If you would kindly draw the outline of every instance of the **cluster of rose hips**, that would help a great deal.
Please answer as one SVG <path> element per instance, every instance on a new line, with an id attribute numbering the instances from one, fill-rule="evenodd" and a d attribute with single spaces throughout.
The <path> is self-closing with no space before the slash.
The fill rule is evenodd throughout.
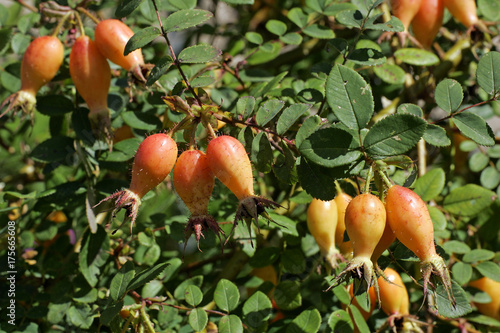
<path id="1" fill-rule="evenodd" d="M 258 215 L 265 213 L 265 207 L 277 207 L 276 202 L 254 195 L 252 166 L 244 146 L 236 139 L 230 136 L 219 136 L 210 140 L 205 152 L 192 148 L 183 152 L 177 158 L 178 152 L 177 144 L 168 134 L 158 133 L 146 137 L 137 150 L 132 167 L 132 176 L 129 188 L 115 193 L 100 202 L 114 201 L 113 216 L 120 208 L 126 208 L 127 216 L 131 221 L 131 231 L 137 216 L 142 197 L 166 178 L 174 167 L 173 182 L 176 192 L 186 205 L 191 215 L 185 230 L 186 243 L 190 236 L 194 231 L 198 244 L 204 230 L 209 229 L 216 233 L 219 238 L 222 231 L 215 219 L 208 212 L 208 205 L 214 186 L 216 177 L 235 194 L 239 201 L 232 232 L 240 220 L 245 220 L 250 228 L 252 218 L 258 223 Z"/>
<path id="2" fill-rule="evenodd" d="M 110 114 L 107 103 L 107 98 L 111 80 L 111 70 L 107 59 L 133 74 L 140 80 L 145 82 L 142 70 L 145 66 L 142 51 L 138 49 L 124 56 L 125 45 L 134 33 L 129 27 L 119 20 L 107 19 L 99 22 L 95 29 L 95 42 L 81 30 L 82 35 L 76 39 L 71 49 L 69 63 L 70 76 L 78 92 L 89 107 L 89 119 L 97 137 L 103 138 L 111 143 Z M 53 35 L 39 37 L 32 41 L 24 54 L 21 67 L 21 89 L 2 103 L 2 107 L 9 104 L 4 114 L 14 107 L 20 107 L 26 114 L 31 114 L 36 103 L 36 95 L 40 88 L 55 77 L 64 59 L 64 50 L 63 45 L 57 37 Z"/>

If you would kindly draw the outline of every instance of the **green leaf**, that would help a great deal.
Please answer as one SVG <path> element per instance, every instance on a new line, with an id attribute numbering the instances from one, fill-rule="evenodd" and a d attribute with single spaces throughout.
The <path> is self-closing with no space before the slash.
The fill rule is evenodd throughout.
<path id="1" fill-rule="evenodd" d="M 131 138 L 119 142 L 113 146 L 113 151 L 104 159 L 108 162 L 125 162 L 133 158 L 142 140 L 138 138 Z"/>
<path id="2" fill-rule="evenodd" d="M 435 92 L 435 99 L 438 106 L 449 114 L 455 111 L 459 108 L 462 103 L 464 95 L 463 94 L 463 90 L 459 82 L 452 79 L 443 79 L 437 86 Z"/>
<path id="3" fill-rule="evenodd" d="M 495 143 L 495 137 L 493 132 L 490 127 L 482 117 L 467 111 L 454 115 L 453 119 L 455 124 L 464 136 L 469 138 L 477 143 L 481 145 L 488 146 L 493 146 Z"/>
<path id="4" fill-rule="evenodd" d="M 352 129 L 360 130 L 366 126 L 370 120 L 374 110 L 374 104 L 371 87 L 357 72 L 347 67 L 340 65 L 335 65 L 328 77 L 326 84 L 326 94 L 328 103 L 336 116 L 343 124 Z"/>
<path id="5" fill-rule="evenodd" d="M 11 28 L 2 28 L 4 29 L 0 29 L 0 54 L 2 54 L 8 47 L 11 40 L 11 38 L 13 34 L 13 32 Z"/>
<path id="6" fill-rule="evenodd" d="M 430 66 L 435 65 L 439 63 L 439 58 L 433 53 L 429 51 L 421 49 L 411 48 L 403 48 L 397 50 L 394 54 L 397 60 L 411 65 L 420 66 Z"/>
<path id="7" fill-rule="evenodd" d="M 484 315 L 479 315 L 472 317 L 468 316 L 467 319 L 468 321 L 477 323 L 488 326 L 495 327 L 500 327 L 500 321 L 494 319 L 488 316 Z M 489 1 L 491 0 L 486 0 Z M 497 0 L 493 0 L 495 1 Z"/>
<path id="8" fill-rule="evenodd" d="M 71 100 L 64 96 L 60 95 L 50 95 L 46 96 L 41 96 L 37 97 L 36 107 L 39 112 L 48 116 L 54 116 L 63 115 L 70 112 L 74 111 L 74 104 Z"/>
<path id="9" fill-rule="evenodd" d="M 184 30 L 201 24 L 213 17 L 212 13 L 208 11 L 200 9 L 187 9 L 183 10 L 180 10 L 169 15 L 164 22 L 165 33 L 167 33 Z"/>
<path id="10" fill-rule="evenodd" d="M 500 21 L 500 0 L 478 0 L 477 5 L 479 12 L 483 15 L 485 20 L 490 21 Z"/>
<path id="11" fill-rule="evenodd" d="M 350 3 L 339 3 L 333 2 L 335 3 L 332 3 L 323 10 L 323 14 L 327 16 L 335 16 L 339 14 L 341 12 L 347 10 L 353 10 L 357 8 L 358 7 L 354 4 Z"/>
<path id="12" fill-rule="evenodd" d="M 235 284 L 230 281 L 226 279 L 221 279 L 218 283 L 215 289 L 214 294 L 214 300 L 216 305 L 221 309 L 227 312 L 233 311 L 238 305 L 240 297 L 239 293 L 238 288 Z"/>
<path id="13" fill-rule="evenodd" d="M 500 53 L 495 51 L 491 51 L 480 58 L 477 68 L 476 75 L 479 86 L 489 94 L 494 96 L 500 92 L 500 69 L 497 64 L 500 63 Z"/>
<path id="14" fill-rule="evenodd" d="M 265 294 L 260 291 L 256 291 L 244 304 L 242 310 L 244 320 L 249 327 L 255 328 L 260 326 L 269 319 L 272 313 L 272 305 L 270 300 Z"/>
<path id="15" fill-rule="evenodd" d="M 496 197 L 495 193 L 475 184 L 468 184 L 464 186 L 456 188 L 449 193 L 444 200 L 443 207 L 445 210 L 453 214 L 465 216 L 473 216 L 478 214 L 490 206 Z"/>
<path id="16" fill-rule="evenodd" d="M 439 147 L 445 147 L 450 145 L 451 141 L 447 134 L 446 130 L 440 126 L 433 124 L 428 124 L 425 131 L 423 135 L 423 139 L 428 143 L 434 146 Z"/>
<path id="17" fill-rule="evenodd" d="M 270 172 L 272 167 L 273 159 L 273 152 L 267 136 L 265 132 L 260 132 L 254 139 L 252 143 L 251 157 L 257 170 L 266 173 Z"/>
<path id="18" fill-rule="evenodd" d="M 306 261 L 303 252 L 298 248 L 291 248 L 284 251 L 282 255 L 281 262 L 285 271 L 292 274 L 301 274 L 306 268 Z"/>
<path id="19" fill-rule="evenodd" d="M 296 309 L 302 305 L 302 297 L 300 291 L 300 284 L 296 281 L 286 280 L 279 283 L 276 287 L 274 291 L 274 299 L 278 307 L 283 310 L 287 311 Z"/>
<path id="20" fill-rule="evenodd" d="M 92 310 L 88 304 L 80 304 L 82 303 L 69 307 L 66 315 L 70 323 L 79 328 L 84 329 L 89 329 L 93 323 L 94 317 L 92 314 Z"/>
<path id="21" fill-rule="evenodd" d="M 66 310 L 70 307 L 71 303 L 67 302 L 68 303 L 50 303 L 48 306 L 47 320 L 49 323 L 56 324 L 60 323 L 63 319 L 66 314 Z"/>
<path id="22" fill-rule="evenodd" d="M 500 181 L 500 174 L 496 167 L 489 166 L 482 171 L 480 177 L 480 182 L 482 186 L 488 189 L 493 189 L 497 187 L 499 185 Z"/>
<path id="23" fill-rule="evenodd" d="M 127 287 L 135 275 L 134 265 L 132 261 L 127 261 L 122 267 L 118 273 L 114 276 L 111 282 L 110 289 L 110 294 L 112 299 L 116 301 L 120 300 L 123 296 L 127 290 Z"/>
<path id="24" fill-rule="evenodd" d="M 467 253 L 472 250 L 470 248 L 467 244 L 457 240 L 451 240 L 443 244 L 443 248 L 447 253 L 452 254 L 452 253 L 463 254 Z"/>
<path id="25" fill-rule="evenodd" d="M 115 14 L 116 18 L 120 19 L 121 18 L 128 16 L 141 4 L 143 0 L 122 0 L 116 9 Z"/>
<path id="26" fill-rule="evenodd" d="M 315 131 L 321 126 L 321 119 L 319 116 L 315 115 L 306 119 L 302 124 L 297 132 L 297 134 L 295 140 L 296 147 L 300 147 L 305 139 L 307 138 Z"/>
<path id="27" fill-rule="evenodd" d="M 299 148 L 300 153 L 310 161 L 324 167 L 332 168 L 335 167 L 349 164 L 359 159 L 362 154 L 358 149 L 360 145 L 350 133 L 339 128 L 331 127 L 318 130 L 305 139 Z"/>
<path id="28" fill-rule="evenodd" d="M 277 75 L 267 83 L 256 97 L 265 95 L 266 94 L 278 86 L 279 84 L 288 73 L 289 72 L 285 71 Z"/>
<path id="29" fill-rule="evenodd" d="M 446 176 L 444 170 L 440 168 L 436 168 L 431 170 L 417 180 L 415 184 L 414 192 L 418 194 L 421 197 L 423 201 L 428 201 L 433 199 L 437 197 L 441 193 L 443 189 L 445 184 Z"/>
<path id="30" fill-rule="evenodd" d="M 397 107 L 397 113 L 411 114 L 418 117 L 423 117 L 423 113 L 422 109 L 418 106 L 414 104 L 410 103 L 403 103 Z"/>
<path id="31" fill-rule="evenodd" d="M 100 273 L 100 269 L 106 262 L 109 257 L 110 245 L 110 241 L 107 232 L 100 226 L 98 226 L 97 233 L 92 234 L 88 228 L 83 236 L 81 250 L 79 256 L 79 267 L 83 275 L 91 287 L 96 286 L 99 280 L 98 277 Z"/>
<path id="32" fill-rule="evenodd" d="M 101 324 L 109 326 L 112 321 L 120 312 L 123 306 L 123 301 L 122 301 L 115 303 L 111 303 L 102 311 L 99 319 Z"/>
<path id="33" fill-rule="evenodd" d="M 468 162 L 469 167 L 472 172 L 479 172 L 481 171 L 489 165 L 490 159 L 487 155 L 480 151 L 478 151 L 471 156 Z"/>
<path id="34" fill-rule="evenodd" d="M 426 128 L 427 124 L 425 120 L 408 114 L 395 114 L 384 118 L 372 126 L 369 131 L 364 140 L 365 151 L 373 158 L 382 158 L 388 156 L 394 156 L 402 154 L 406 152 L 416 145 L 422 136 Z"/>
<path id="35" fill-rule="evenodd" d="M 295 184 L 298 180 L 296 165 L 296 160 L 294 155 L 291 150 L 285 142 L 281 140 L 280 145 L 283 153 L 279 153 L 273 166 L 272 165 L 273 171 L 278 180 L 286 184 Z"/>
<path id="36" fill-rule="evenodd" d="M 201 290 L 198 286 L 194 285 L 188 285 L 185 291 L 185 300 L 187 303 L 193 307 L 195 307 L 201 303 L 203 299 L 203 294 Z"/>
<path id="37" fill-rule="evenodd" d="M 349 307 L 348 307 L 354 322 L 354 326 L 357 327 L 358 331 L 361 333 L 367 333 L 371 332 L 364 318 L 359 309 L 355 306 L 351 304 Z"/>
<path id="38" fill-rule="evenodd" d="M 299 235 L 297 228 L 297 222 L 294 220 L 286 216 L 270 212 L 268 213 L 272 220 L 276 222 L 278 225 L 277 227 L 285 234 L 287 234 L 298 237 Z"/>
<path id="39" fill-rule="evenodd" d="M 155 39 L 159 36 L 161 36 L 161 32 L 158 28 L 154 27 L 148 27 L 139 31 L 133 35 L 127 43 L 124 50 L 124 54 L 125 56 L 137 49 L 139 49 L 145 46 Z"/>
<path id="40" fill-rule="evenodd" d="M 321 39 L 331 39 L 335 37 L 335 33 L 334 32 L 331 28 L 324 26 L 316 24 L 311 24 L 303 29 L 304 34 L 305 34 L 311 37 Z"/>
<path id="41" fill-rule="evenodd" d="M 162 122 L 155 115 L 148 113 L 140 113 L 132 111 L 122 112 L 122 117 L 125 123 L 132 128 L 141 130 L 152 131 L 160 127 Z"/>
<path id="42" fill-rule="evenodd" d="M 383 53 L 377 50 L 370 48 L 360 48 L 362 49 L 357 49 L 350 53 L 348 59 L 358 65 L 373 66 L 384 64 L 386 62 L 386 58 Z"/>
<path id="43" fill-rule="evenodd" d="M 316 309 L 309 309 L 302 312 L 287 326 L 286 333 L 301 333 L 306 332 L 311 333 L 318 332 L 321 324 L 321 317 L 320 312 Z"/>
<path id="44" fill-rule="evenodd" d="M 170 4 L 174 6 L 179 9 L 191 9 L 196 7 L 197 0 L 169 0 Z"/>
<path id="45" fill-rule="evenodd" d="M 277 133 L 282 136 L 303 114 L 309 110 L 313 106 L 310 104 L 301 104 L 297 103 L 299 104 L 294 104 L 284 110 L 282 114 L 279 118 L 277 122 Z"/>
<path id="46" fill-rule="evenodd" d="M 344 310 L 337 310 L 333 312 L 332 313 L 328 320 L 328 325 L 332 330 L 334 332 L 339 332 L 352 333 L 354 329 L 354 327 L 352 323 L 352 321 L 348 313 Z"/>
<path id="47" fill-rule="evenodd" d="M 188 319 L 190 327 L 196 332 L 201 332 L 206 326 L 208 322 L 208 316 L 206 312 L 206 311 L 200 308 L 195 308 L 197 309 L 192 310 L 189 315 Z"/>
<path id="48" fill-rule="evenodd" d="M 174 297 L 175 299 L 184 300 L 185 298 L 185 292 L 187 287 L 191 285 L 195 285 L 199 287 L 201 287 L 201 286 L 203 282 L 203 277 L 202 275 L 198 275 L 191 278 L 187 279 L 183 281 L 178 285 L 174 291 Z"/>
<path id="49" fill-rule="evenodd" d="M 254 255 L 250 258 L 249 263 L 252 267 L 256 268 L 260 268 L 271 265 L 278 259 L 281 253 L 280 249 L 276 247 L 269 246 L 267 247 L 260 248 L 256 250 Z"/>
<path id="50" fill-rule="evenodd" d="M 464 262 L 471 263 L 479 262 L 489 260 L 494 258 L 495 254 L 493 251 L 491 251 L 483 249 L 474 249 L 464 255 L 462 259 Z"/>
<path id="51" fill-rule="evenodd" d="M 373 69 L 375 74 L 383 81 L 389 84 L 393 84 L 400 85 L 405 82 L 405 71 L 399 66 L 394 64 L 386 63 L 381 64 L 383 65 L 375 66 Z"/>
<path id="52" fill-rule="evenodd" d="M 338 14 L 335 18 L 339 23 L 348 27 L 362 28 L 364 17 L 360 10 L 346 10 L 339 13 Z"/>
<path id="53" fill-rule="evenodd" d="M 261 45 L 263 42 L 264 41 L 262 35 L 258 33 L 254 32 L 247 32 L 245 35 L 245 37 L 249 42 L 254 44 Z"/>
<path id="54" fill-rule="evenodd" d="M 243 325 L 239 317 L 235 315 L 229 315 L 221 318 L 219 322 L 218 329 L 219 327 L 219 333 L 243 333 Z"/>
<path id="55" fill-rule="evenodd" d="M 297 33 L 291 32 L 293 33 L 288 33 L 282 36 L 280 36 L 280 39 L 283 43 L 293 45 L 299 45 L 301 44 L 303 39 L 301 35 Z"/>
<path id="56" fill-rule="evenodd" d="M 241 116 L 243 120 L 245 120 L 249 118 L 253 113 L 256 101 L 254 96 L 243 96 L 238 99 L 236 109 L 236 114 Z"/>
<path id="57" fill-rule="evenodd" d="M 173 63 L 173 59 L 169 56 L 165 56 L 156 61 L 155 65 L 152 69 L 150 73 L 148 75 L 146 85 L 150 86 L 151 85 L 155 83 L 163 74 L 165 74 L 170 67 Z"/>
<path id="58" fill-rule="evenodd" d="M 473 269 L 472 271 L 472 266 L 466 263 L 460 262 L 458 262 L 453 265 L 452 270 L 452 275 L 456 282 L 460 285 L 464 285 L 470 281 L 472 275 Z"/>
<path id="59" fill-rule="evenodd" d="M 287 27 L 285 23 L 281 21 L 272 19 L 268 21 L 267 21 L 265 26 L 268 31 L 276 35 L 281 36 L 285 34 L 287 30 Z"/>
<path id="60" fill-rule="evenodd" d="M 158 265 L 146 269 L 135 275 L 136 276 L 132 279 L 127 287 L 128 290 L 134 290 L 151 281 L 157 277 L 169 264 L 168 262 L 163 262 L 165 263 L 156 264 Z"/>
<path id="61" fill-rule="evenodd" d="M 284 102 L 280 100 L 276 99 L 272 99 L 267 101 L 259 108 L 259 109 L 256 114 L 256 121 L 259 126 L 264 126 L 276 116 L 283 107 L 284 106 Z"/>
<path id="62" fill-rule="evenodd" d="M 202 75 L 195 78 L 190 82 L 192 87 L 206 87 L 214 83 L 217 80 L 210 74 L 206 75 Z"/>
<path id="63" fill-rule="evenodd" d="M 72 160 L 73 155 L 75 154 L 74 145 L 74 139 L 64 136 L 59 136 L 50 138 L 36 146 L 31 153 L 30 156 L 32 159 L 38 162 L 43 162 L 47 163 L 56 162 L 64 160 Z"/>
<path id="64" fill-rule="evenodd" d="M 308 20 L 308 16 L 303 12 L 301 8 L 292 8 L 287 14 L 288 19 L 289 19 L 300 28 L 302 29 L 306 27 Z"/>
<path id="65" fill-rule="evenodd" d="M 463 316 L 468 313 L 473 312 L 471 307 L 467 296 L 463 289 L 454 281 L 452 281 L 452 293 L 454 297 L 456 302 L 456 306 L 453 306 L 448 298 L 447 293 L 445 289 L 442 284 L 439 284 L 436 290 L 436 305 L 438 313 L 443 316 L 447 318 L 458 318 Z"/>
<path id="66" fill-rule="evenodd" d="M 396 17 L 392 16 L 390 20 L 386 22 L 382 23 L 374 23 L 378 18 L 378 16 L 375 16 L 368 19 L 364 27 L 366 29 L 376 30 L 387 31 L 396 32 L 400 32 L 404 31 L 404 26 L 400 20 Z"/>
<path id="67" fill-rule="evenodd" d="M 239 5 L 243 5 L 247 4 L 252 5 L 254 4 L 254 0 L 221 0 L 224 2 L 231 4 Z"/>
<path id="68" fill-rule="evenodd" d="M 497 263 L 490 261 L 485 261 L 480 263 L 476 266 L 475 267 L 482 275 L 495 281 L 500 282 L 500 267 Z"/>
<path id="69" fill-rule="evenodd" d="M 178 60 L 183 63 L 204 63 L 212 61 L 223 53 L 218 49 L 210 45 L 206 44 L 199 44 L 189 47 L 183 49 L 178 56 Z"/>

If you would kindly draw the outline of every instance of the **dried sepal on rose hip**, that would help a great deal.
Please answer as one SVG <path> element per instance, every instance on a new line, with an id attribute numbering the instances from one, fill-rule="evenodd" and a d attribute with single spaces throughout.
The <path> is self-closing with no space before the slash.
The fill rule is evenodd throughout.
<path id="1" fill-rule="evenodd" d="M 360 280 L 365 280 L 367 291 L 374 284 L 377 291 L 377 278 L 371 258 L 373 253 L 383 234 L 386 223 L 386 213 L 384 205 L 379 198 L 369 193 L 363 193 L 353 198 L 347 207 L 345 219 L 346 230 L 349 237 L 352 242 L 353 250 L 353 257 L 345 268 L 335 279 L 332 284 L 326 291 L 338 285 L 344 281 L 348 281 L 350 277 Z"/>
<path id="2" fill-rule="evenodd" d="M 182 153 L 177 160 L 173 173 L 173 182 L 176 192 L 183 201 L 189 210 L 191 214 L 184 232 L 185 238 L 184 251 L 189 238 L 194 231 L 199 250 L 199 243 L 200 237 L 204 237 L 203 231 L 208 229 L 213 231 L 218 236 L 222 246 L 220 234 L 223 232 L 214 218 L 209 214 L 208 209 L 209 202 L 215 183 L 215 176 L 210 168 L 206 154 L 199 150 L 191 149 Z"/>
<path id="3" fill-rule="evenodd" d="M 308 230 L 314 238 L 319 248 L 322 255 L 330 266 L 332 269 L 338 267 L 338 261 L 343 261 L 344 259 L 336 247 L 335 236 L 335 232 L 338 220 L 337 206 L 334 200 L 325 201 L 313 198 L 307 209 L 307 222 Z"/>
<path id="4" fill-rule="evenodd" d="M 0 116 L 15 108 L 20 108 L 26 114 L 32 115 L 36 102 L 36 95 L 40 88 L 54 78 L 58 71 L 63 61 L 64 55 L 64 49 L 62 44 L 58 38 L 54 36 L 43 36 L 35 39 L 30 43 L 24 54 L 21 65 L 21 89 L 7 98 L 1 105 L 0 110 L 7 104 L 7 108 Z"/>
<path id="5" fill-rule="evenodd" d="M 106 59 L 99 51 L 92 40 L 87 36 L 82 35 L 76 39 L 71 51 L 69 65 L 70 75 L 78 92 L 89 107 L 89 119 L 93 130 L 97 138 L 106 140 L 111 147 L 112 141 L 112 135 L 110 113 L 107 103 L 107 98 L 111 80 L 111 71 L 108 63 Z"/>
<path id="6" fill-rule="evenodd" d="M 409 249 L 420 259 L 423 282 L 424 298 L 428 296 L 428 287 L 431 276 L 435 276 L 441 280 L 446 291 L 450 301 L 455 305 L 455 300 L 452 293 L 452 285 L 449 271 L 442 257 L 437 254 L 434 241 L 434 229 L 432 221 L 425 202 L 416 193 L 409 189 L 398 185 L 392 185 L 387 192 L 386 200 L 387 222 L 399 241 Z"/>
<path id="7" fill-rule="evenodd" d="M 104 202 L 113 201 L 112 213 L 114 218 L 117 211 L 123 208 L 126 208 L 126 216 L 123 222 L 124 224 L 130 218 L 131 222 L 130 230 L 132 235 L 132 228 L 136 220 L 142 197 L 163 181 L 168 175 L 174 166 L 177 158 L 178 149 L 174 140 L 168 135 L 164 133 L 160 133 L 147 136 L 139 146 L 133 161 L 131 181 L 129 188 L 115 193 L 99 202 L 95 207 Z"/>
<path id="8" fill-rule="evenodd" d="M 130 38 L 135 34 L 124 22 L 114 19 L 107 19 L 99 22 L 95 29 L 95 43 L 102 55 L 114 63 L 131 73 L 141 82 L 146 82 L 142 70 L 147 67 L 145 64 L 141 49 L 136 49 L 125 56 L 124 53 L 125 47 Z"/>
<path id="9" fill-rule="evenodd" d="M 250 234 L 251 222 L 253 219 L 260 231 L 258 223 L 258 216 L 262 215 L 272 221 L 265 211 L 265 208 L 276 208 L 280 205 L 271 200 L 255 195 L 253 184 L 253 176 L 251 164 L 248 156 L 243 145 L 235 138 L 224 135 L 211 140 L 208 145 L 206 151 L 208 162 L 212 171 L 219 180 L 238 198 L 239 202 L 238 208 L 236 213 L 233 227 L 230 234 L 232 233 L 240 220 L 244 220 L 247 223 Z"/>

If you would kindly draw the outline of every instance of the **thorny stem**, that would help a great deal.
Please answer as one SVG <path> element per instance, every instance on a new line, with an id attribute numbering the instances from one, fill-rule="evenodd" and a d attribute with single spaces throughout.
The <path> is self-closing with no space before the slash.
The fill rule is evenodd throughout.
<path id="1" fill-rule="evenodd" d="M 448 119 L 452 118 L 456 115 L 461 113 L 471 108 L 483 105 L 484 104 L 495 101 L 497 100 L 499 96 L 496 96 L 496 95 L 491 98 L 485 101 L 477 103 L 478 104 L 471 105 L 464 108 L 449 115 L 445 117 L 432 122 L 430 123 L 433 124 L 439 123 L 441 122 Z"/>
<path id="2" fill-rule="evenodd" d="M 86 9 L 82 7 L 78 7 L 77 10 L 85 15 L 91 19 L 94 23 L 98 24 L 100 22 L 98 18 L 97 18 Z"/>
<path id="3" fill-rule="evenodd" d="M 374 172 L 373 171 L 374 168 L 372 163 L 372 165 L 370 165 L 367 176 L 363 193 L 370 193 L 370 184 L 373 177 Z"/>
<path id="4" fill-rule="evenodd" d="M 217 138 L 217 136 L 213 128 L 209 122 L 208 124 L 207 122 L 206 127 L 209 133 L 212 138 L 213 139 Z"/>
<path id="5" fill-rule="evenodd" d="M 387 187 L 389 188 L 393 186 L 393 185 L 387 176 L 382 170 L 379 169 L 377 170 L 381 178 L 384 182 Z"/>
<path id="6" fill-rule="evenodd" d="M 166 42 L 172 57 L 174 63 L 182 77 L 188 89 L 196 99 L 200 106 L 203 105 L 203 104 L 200 98 L 194 89 L 190 84 L 186 76 L 181 67 L 181 65 L 178 59 L 175 54 L 175 53 L 163 26 L 161 19 L 156 1 L 157 0 L 152 0 L 160 27 L 163 36 Z"/>
<path id="7" fill-rule="evenodd" d="M 146 313 L 145 311 L 145 307 L 144 306 L 140 308 L 140 313 L 142 320 L 142 321 L 145 325 L 148 332 L 153 333 L 155 333 L 156 332 L 151 321 L 149 317 Z"/>

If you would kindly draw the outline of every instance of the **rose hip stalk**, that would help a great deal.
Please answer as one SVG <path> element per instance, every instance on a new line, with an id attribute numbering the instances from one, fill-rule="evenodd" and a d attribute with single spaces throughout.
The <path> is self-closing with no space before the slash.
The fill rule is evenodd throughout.
<path id="1" fill-rule="evenodd" d="M 337 206 L 334 200 L 324 201 L 317 199 L 313 199 L 308 207 L 307 214 L 307 224 L 309 231 L 316 241 L 323 256 L 333 269 L 338 266 L 337 260 L 342 259 L 342 257 L 335 245 L 335 231 L 337 223 Z"/>
<path id="2" fill-rule="evenodd" d="M 327 290 L 337 285 L 341 282 L 348 279 L 350 274 L 359 279 L 364 278 L 367 284 L 367 288 L 376 282 L 376 276 L 371 259 L 373 253 L 383 234 L 386 223 L 386 213 L 384 205 L 377 197 L 369 193 L 365 193 L 355 197 L 349 204 L 346 210 L 346 219 L 345 221 L 347 233 L 352 242 L 353 250 L 353 257 L 346 267 L 336 278 L 333 283 Z"/>
<path id="3" fill-rule="evenodd" d="M 206 152 L 208 162 L 212 171 L 215 175 L 239 200 L 239 204 L 231 233 L 233 232 L 239 220 L 245 220 L 250 233 L 250 227 L 251 219 L 254 219 L 260 231 L 258 223 L 258 215 L 261 214 L 265 216 L 269 219 L 265 211 L 265 207 L 280 207 L 277 203 L 262 197 L 256 196 L 254 193 L 252 169 L 249 158 L 243 145 L 236 139 L 230 136 L 219 136 L 209 142 Z"/>
<path id="4" fill-rule="evenodd" d="M 415 37 L 424 48 L 429 49 L 442 24 L 444 13 L 444 5 L 443 0 L 422 0 L 421 5 L 411 24 L 413 33 Z"/>
<path id="5" fill-rule="evenodd" d="M 127 25 L 120 21 L 115 19 L 108 19 L 99 22 L 95 29 L 95 43 L 100 52 L 109 60 L 135 75 L 140 81 L 145 82 L 146 80 L 142 73 L 142 68 L 144 65 L 144 61 L 141 49 L 137 49 L 125 56 L 124 54 L 125 46 L 134 33 Z"/>
<path id="6" fill-rule="evenodd" d="M 208 229 L 212 230 L 220 239 L 220 233 L 224 233 L 215 220 L 208 212 L 208 205 L 214 187 L 215 177 L 209 166 L 205 153 L 195 149 L 185 151 L 178 157 L 173 173 L 173 181 L 176 192 L 189 209 L 191 216 L 185 229 L 185 241 L 184 250 L 190 236 L 194 231 L 199 250 L 199 244 L 200 236 L 204 237 L 203 230 Z"/>
<path id="7" fill-rule="evenodd" d="M 440 278 L 451 301 L 455 303 L 454 299 L 451 294 L 451 281 L 448 269 L 444 261 L 436 252 L 434 241 L 434 231 L 432 221 L 426 205 L 422 199 L 414 191 L 398 185 L 393 185 L 388 189 L 386 199 L 387 221 L 398 239 L 420 259 L 423 280 L 424 298 L 428 293 L 428 285 L 433 274 Z"/>
<path id="8" fill-rule="evenodd" d="M 166 134 L 162 133 L 158 133 L 147 137 L 139 146 L 135 156 L 132 168 L 132 176 L 129 188 L 115 193 L 99 202 L 96 206 L 106 201 L 114 201 L 113 216 L 115 216 L 116 212 L 122 208 L 126 208 L 127 214 L 123 224 L 129 217 L 131 220 L 131 234 L 143 196 L 163 181 L 168 175 L 176 163 L 178 149 L 174 140 Z"/>
<path id="9" fill-rule="evenodd" d="M 9 106 L 2 116 L 11 109 L 15 107 L 19 107 L 27 114 L 31 114 L 36 103 L 36 95 L 40 88 L 47 83 L 52 80 L 58 71 L 63 61 L 64 53 L 63 45 L 57 37 L 51 36 L 43 36 L 37 38 L 30 43 L 23 57 L 21 68 L 21 89 L 16 93 L 8 97 L 2 104 L 0 109 L 9 103 Z"/>
<path id="10" fill-rule="evenodd" d="M 109 65 L 106 59 L 100 53 L 92 40 L 87 36 L 81 36 L 75 41 L 70 54 L 70 60 L 69 64 L 70 74 L 77 90 L 89 107 L 89 117 L 92 127 L 99 138 L 104 138 L 110 143 L 112 133 L 110 126 L 110 112 L 107 105 L 107 100 L 111 77 L 111 73 Z"/>

